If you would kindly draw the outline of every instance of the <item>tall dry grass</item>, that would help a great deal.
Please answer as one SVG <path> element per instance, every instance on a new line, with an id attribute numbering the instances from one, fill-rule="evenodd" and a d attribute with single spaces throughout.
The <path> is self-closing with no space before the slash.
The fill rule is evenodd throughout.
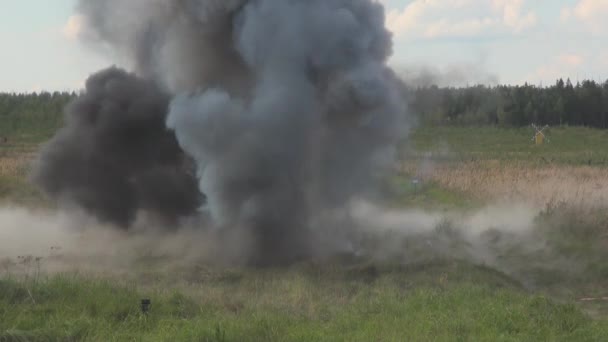
<path id="1" fill-rule="evenodd" d="M 429 162 L 412 162 L 401 164 L 401 171 L 411 175 L 416 175 L 422 180 L 435 182 L 443 187 L 466 193 L 481 200 L 500 201 L 521 201 L 540 206 L 562 202 L 573 205 L 579 205 L 587 207 L 608 207 L 608 169 L 586 166 L 547 165 L 543 166 L 533 165 L 523 162 L 487 160 L 478 161 L 433 163 Z"/>
<path id="2" fill-rule="evenodd" d="M 9 153 L 4 155 L 0 155 L 0 177 L 25 177 L 32 162 L 34 158 L 34 153 Z"/>

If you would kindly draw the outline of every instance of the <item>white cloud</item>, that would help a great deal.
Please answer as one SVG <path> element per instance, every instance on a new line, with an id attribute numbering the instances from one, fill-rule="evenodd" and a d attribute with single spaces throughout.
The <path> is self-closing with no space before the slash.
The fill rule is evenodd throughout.
<path id="1" fill-rule="evenodd" d="M 562 64 L 568 66 L 577 67 L 584 63 L 584 57 L 580 55 L 572 54 L 565 54 L 557 57 L 557 61 Z"/>
<path id="2" fill-rule="evenodd" d="M 80 15 L 73 15 L 68 18 L 68 20 L 64 26 L 62 31 L 65 37 L 71 40 L 75 40 L 80 37 L 84 29 L 85 25 L 85 20 L 84 16 Z"/>
<path id="3" fill-rule="evenodd" d="M 423 37 L 429 38 L 444 37 L 467 37 L 499 32 L 518 33 L 537 24 L 537 18 L 534 12 L 524 10 L 525 0 L 414 0 L 402 9 L 388 9 L 387 14 L 387 27 L 398 36 Z M 386 5 L 389 3 L 385 0 L 381 2 Z"/>
<path id="4" fill-rule="evenodd" d="M 560 78 L 568 77 L 568 75 L 574 76 L 578 75 L 582 77 L 589 76 L 584 74 L 584 64 L 588 61 L 588 57 L 582 55 L 565 53 L 555 57 L 547 63 L 539 67 L 527 77 L 527 79 L 521 81 L 541 81 L 547 83 L 551 83 Z"/>
<path id="5" fill-rule="evenodd" d="M 599 54 L 599 61 L 600 65 L 604 68 L 608 67 L 608 50 L 606 50 Z"/>
<path id="6" fill-rule="evenodd" d="M 496 25 L 496 21 L 491 18 L 483 18 L 481 19 L 473 19 L 454 22 L 443 19 L 429 24 L 425 31 L 425 36 L 429 38 L 452 36 L 474 36 Z"/>
<path id="7" fill-rule="evenodd" d="M 524 4 L 524 0 L 493 0 L 494 9 L 500 13 L 502 13 L 504 25 L 512 29 L 516 32 L 519 32 L 536 24 L 537 20 L 536 14 L 532 12 L 523 13 L 522 8 Z"/>
<path id="8" fill-rule="evenodd" d="M 606 33 L 608 30 L 608 22 L 606 18 L 608 15 L 608 0 L 578 0 L 578 2 L 572 7 L 563 8 L 561 12 L 561 17 L 562 21 L 567 22 L 574 20 L 580 23 L 585 27 L 595 33 Z"/>

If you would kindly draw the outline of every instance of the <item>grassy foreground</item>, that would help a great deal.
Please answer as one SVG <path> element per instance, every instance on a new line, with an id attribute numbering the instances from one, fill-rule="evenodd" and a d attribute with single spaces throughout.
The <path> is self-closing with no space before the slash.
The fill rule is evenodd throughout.
<path id="1" fill-rule="evenodd" d="M 73 275 L 56 276 L 35 281 L 6 278 L 0 281 L 0 341 L 407 341 L 602 341 L 608 339 L 608 325 L 590 319 L 573 305 L 556 303 L 544 297 L 527 293 L 503 275 L 492 270 L 456 262 L 436 262 L 414 266 L 363 266 L 332 268 L 327 266 L 301 265 L 289 269 L 224 271 L 187 285 L 179 286 L 181 292 L 156 285 L 150 287 Z M 152 298 L 152 308 L 147 316 L 140 312 L 139 303 L 142 298 Z"/>
<path id="2" fill-rule="evenodd" d="M 566 206 L 556 205 L 548 208 L 540 219 L 544 222 L 542 236 L 551 248 L 532 255 L 525 255 L 516 248 L 500 255 L 508 268 L 533 280 L 537 288 L 533 291 L 507 276 L 490 268 L 463 261 L 436 259 L 398 264 L 357 261 L 300 264 L 281 269 L 209 269 L 202 265 L 183 272 L 136 271 L 126 276 L 74 273 L 51 276 L 24 275 L 6 271 L 0 266 L 0 342 L 27 341 L 437 341 L 608 341 L 607 307 L 604 302 L 590 303 L 591 308 L 574 302 L 583 296 L 600 297 L 605 295 L 608 273 L 605 265 L 608 221 L 599 208 L 585 216 L 569 212 Z M 492 192 L 476 193 L 486 188 L 494 190 L 519 184 L 522 190 L 533 189 L 535 194 L 543 195 L 543 188 L 531 186 L 554 174 L 559 186 L 573 182 L 573 192 L 597 202 L 593 190 L 578 190 L 583 182 L 572 178 L 572 167 L 586 167 L 579 170 L 591 188 L 604 183 L 604 166 L 608 165 L 608 132 L 583 128 L 553 128 L 549 134 L 550 143 L 536 147 L 530 141 L 533 132 L 528 129 L 512 129 L 451 127 L 418 129 L 413 133 L 407 152 L 419 164 L 392 179 L 389 185 L 396 207 L 456 210 L 472 210 L 483 205 Z M 38 138 L 16 137 L 0 147 L 0 202 L 37 207 L 45 204 L 41 195 L 27 180 L 30 162 L 38 146 Z M 535 262 L 546 266 L 554 260 L 575 261 L 576 268 L 564 262 L 554 269 L 535 268 Z M 140 313 L 139 303 L 142 298 L 152 298 L 152 309 L 148 316 Z M 412 178 L 423 178 L 419 184 L 412 184 Z M 424 242 L 416 243 L 417 249 L 425 249 Z M 414 247 L 409 253 L 419 253 Z"/>

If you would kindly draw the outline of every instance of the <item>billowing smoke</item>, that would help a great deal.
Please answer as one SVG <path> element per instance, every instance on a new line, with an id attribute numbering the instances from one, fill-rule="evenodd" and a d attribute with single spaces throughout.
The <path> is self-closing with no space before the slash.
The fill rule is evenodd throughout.
<path id="1" fill-rule="evenodd" d="M 43 155 L 36 178 L 52 196 L 70 199 L 99 217 L 127 225 L 140 209 L 170 218 L 194 215 L 203 198 L 214 229 L 247 231 L 254 239 L 256 261 L 271 263 L 308 254 L 316 232 L 325 228 L 321 219 L 324 212 L 340 209 L 352 198 L 372 193 L 374 184 L 392 164 L 395 144 L 406 132 L 399 80 L 385 63 L 391 53 L 391 36 L 384 26 L 384 9 L 373 0 L 183 0 L 179 1 L 145 0 L 81 0 L 78 8 L 87 25 L 82 36 L 128 59 L 138 77 L 112 68 L 90 78 L 85 94 L 70 107 L 68 125 L 50 144 Z M 195 161 L 197 187 L 186 165 L 181 150 Z"/>
<path id="2" fill-rule="evenodd" d="M 123 226 L 131 225 L 140 210 L 146 210 L 156 214 L 162 219 L 175 222 L 180 216 L 189 215 L 201 205 L 203 199 L 195 187 L 197 183 L 193 169 L 188 167 L 188 160 L 179 147 L 174 136 L 163 125 L 170 98 L 152 83 L 120 70 L 112 68 L 94 75 L 87 81 L 86 92 L 72 103 L 67 109 L 67 124 L 50 142 L 43 150 L 32 179 L 54 198 L 79 205 L 104 221 Z"/>

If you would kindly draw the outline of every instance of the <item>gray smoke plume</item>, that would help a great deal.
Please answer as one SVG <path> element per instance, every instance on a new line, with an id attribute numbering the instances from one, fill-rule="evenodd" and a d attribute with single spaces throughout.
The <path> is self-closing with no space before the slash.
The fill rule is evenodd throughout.
<path id="1" fill-rule="evenodd" d="M 131 61 L 136 73 L 172 96 L 166 126 L 174 131 L 181 148 L 195 160 L 200 191 L 208 199 L 204 209 L 209 211 L 214 226 L 219 229 L 241 229 L 251 233 L 255 241 L 254 262 L 275 263 L 308 254 L 316 232 L 325 228 L 320 218 L 324 212 L 342 208 L 353 197 L 368 194 L 374 189 L 373 185 L 391 165 L 395 144 L 407 132 L 404 122 L 405 106 L 399 94 L 400 83 L 386 62 L 392 51 L 391 35 L 385 28 L 384 9 L 374 0 L 177 0 L 173 1 L 151 0 L 81 0 L 78 9 L 89 25 L 82 36 L 89 41 L 100 43 Z M 158 99 L 155 108 L 148 108 L 154 122 L 165 113 L 167 103 Z M 143 149 L 157 149 L 166 145 L 153 137 Z M 170 183 L 156 178 L 159 188 Z M 109 202 L 113 194 L 104 192 L 104 201 Z M 134 125 L 133 130 L 148 130 L 145 126 Z M 120 120 L 121 114 L 107 116 Z M 113 184 L 108 189 L 124 187 Z M 159 94 L 150 99 L 164 98 Z"/>
<path id="2" fill-rule="evenodd" d="M 234 19 L 247 0 L 105 0 L 80 0 L 77 6 L 78 13 L 83 16 L 86 26 L 81 33 L 81 37 L 88 43 L 105 49 L 109 55 L 128 62 L 137 74 L 147 79 L 152 79 L 173 93 L 211 86 L 221 86 L 234 92 L 249 89 L 249 70 L 244 64 L 233 46 Z"/>

